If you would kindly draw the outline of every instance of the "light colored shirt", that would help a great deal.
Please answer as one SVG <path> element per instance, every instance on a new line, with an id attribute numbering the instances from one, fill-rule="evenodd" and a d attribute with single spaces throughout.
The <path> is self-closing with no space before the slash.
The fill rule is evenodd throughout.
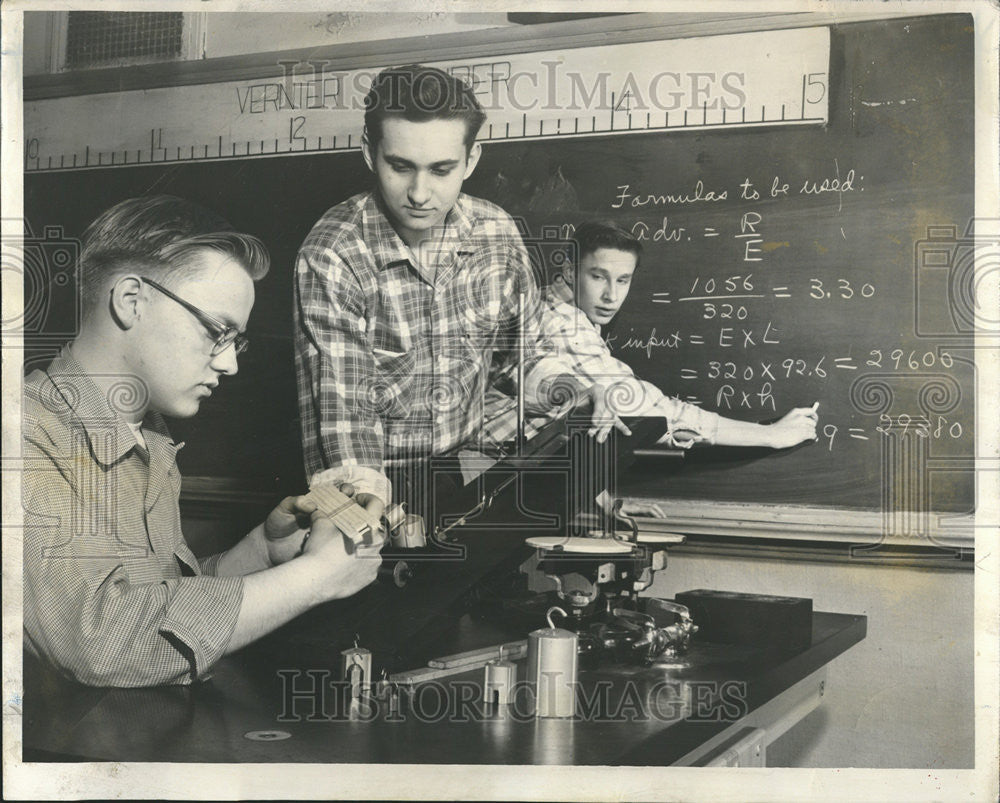
<path id="1" fill-rule="evenodd" d="M 461 194 L 448 216 L 440 238 L 418 264 L 385 215 L 375 193 L 361 193 L 330 209 L 316 224 L 299 250 L 296 268 L 295 349 L 306 475 L 312 483 L 350 480 L 359 492 L 374 493 L 387 503 L 391 496 L 385 468 L 442 454 L 467 445 L 487 450 L 492 441 L 508 439 L 513 433 L 490 428 L 491 404 L 511 405 L 518 354 L 525 354 L 524 396 L 529 407 L 541 411 L 550 406 L 538 396 L 541 381 L 567 372 L 566 364 L 553 357 L 537 333 L 540 297 L 525 247 L 511 217 L 493 203 Z M 487 388 L 502 387 L 508 396 L 486 398 Z"/>
<path id="2" fill-rule="evenodd" d="M 612 409 L 620 416 L 663 416 L 667 419 L 668 433 L 659 442 L 683 449 L 700 442 L 711 444 L 715 442 L 720 416 L 666 395 L 653 384 L 637 378 L 629 366 L 612 355 L 598 325 L 592 323 L 574 303 L 572 289 L 558 277 L 546 290 L 542 309 L 541 332 L 562 359 L 569 363 L 572 372 L 587 388 L 599 383 L 607 386 Z"/>
<path id="3" fill-rule="evenodd" d="M 223 655 L 236 623 L 242 601 L 242 579 L 211 576 L 220 556 L 197 560 L 182 536 L 178 499 L 182 480 L 174 458 L 182 444 L 173 443 L 159 414 L 149 414 L 143 430 L 144 448 L 118 411 L 114 387 L 105 395 L 74 359 L 67 348 L 44 371 L 36 370 L 25 379 L 23 429 L 25 469 L 23 475 L 24 535 L 23 556 L 25 648 L 76 681 L 99 686 L 141 686 L 188 683 L 203 678 L 214 662 Z"/>

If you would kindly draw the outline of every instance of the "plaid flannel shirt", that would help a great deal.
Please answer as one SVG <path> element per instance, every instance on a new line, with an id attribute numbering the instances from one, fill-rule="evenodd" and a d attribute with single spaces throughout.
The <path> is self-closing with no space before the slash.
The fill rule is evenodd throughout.
<path id="1" fill-rule="evenodd" d="M 569 370 L 537 335 L 540 297 L 525 247 L 511 217 L 496 205 L 461 193 L 434 245 L 417 260 L 387 220 L 376 193 L 361 193 L 330 209 L 316 224 L 299 251 L 296 268 L 295 349 L 306 475 L 312 483 L 347 480 L 388 502 L 391 495 L 386 469 L 469 445 L 482 449 L 511 437 L 510 418 L 496 414 L 513 406 L 520 325 L 524 331 L 525 397 L 529 408 L 539 412 L 551 406 L 539 396 L 539 383 Z M 506 395 L 487 392 L 496 386 L 505 389 Z M 519 316 L 522 293 L 524 316 Z"/>
<path id="2" fill-rule="evenodd" d="M 211 576 L 220 556 L 198 560 L 181 534 L 179 502 L 181 479 L 174 457 L 182 444 L 173 443 L 159 414 L 149 414 L 141 430 L 147 446 L 142 447 L 114 406 L 136 389 L 120 384 L 105 395 L 66 349 L 44 371 L 36 370 L 25 379 L 23 417 L 24 469 L 22 480 L 24 516 L 23 605 L 25 648 L 80 683 L 102 686 L 140 686 L 189 683 L 202 677 L 223 653 L 234 629 L 242 602 L 242 579 Z"/>
<path id="3" fill-rule="evenodd" d="M 588 387 L 598 383 L 609 386 L 608 393 L 612 407 L 619 416 L 665 416 L 669 430 L 660 443 L 686 449 L 695 443 L 715 443 L 720 415 L 664 395 L 655 385 L 637 378 L 627 364 L 613 357 L 598 325 L 592 323 L 573 301 L 573 291 L 558 275 L 553 284 L 546 288 L 541 320 L 541 334 L 553 345 L 557 354 L 569 363 L 573 375 Z"/>

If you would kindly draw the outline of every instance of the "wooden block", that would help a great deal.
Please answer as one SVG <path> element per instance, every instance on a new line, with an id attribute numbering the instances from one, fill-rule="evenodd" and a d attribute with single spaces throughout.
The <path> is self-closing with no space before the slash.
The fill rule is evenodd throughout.
<path id="1" fill-rule="evenodd" d="M 456 667 L 482 665 L 490 661 L 499 659 L 501 647 L 503 648 L 503 660 L 510 660 L 517 659 L 527 655 L 527 640 L 520 640 L 499 645 L 441 657 L 429 660 L 428 667 L 446 669 Z"/>
<path id="2" fill-rule="evenodd" d="M 381 528 L 371 515 L 353 499 L 347 496 L 332 482 L 314 487 L 305 497 L 314 502 L 321 513 L 331 519 L 338 529 L 356 545 L 373 544 L 378 537 Z"/>

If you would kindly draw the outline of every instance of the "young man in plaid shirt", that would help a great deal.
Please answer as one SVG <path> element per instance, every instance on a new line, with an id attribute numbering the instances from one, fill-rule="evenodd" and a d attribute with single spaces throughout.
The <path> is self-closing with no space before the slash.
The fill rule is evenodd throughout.
<path id="1" fill-rule="evenodd" d="M 642 253 L 642 245 L 632 234 L 612 223 L 588 222 L 580 225 L 574 232 L 574 261 L 566 260 L 563 271 L 546 290 L 541 316 L 541 331 L 562 358 L 568 361 L 575 376 L 587 386 L 603 385 L 609 389 L 607 396 L 618 416 L 661 416 L 667 419 L 668 430 L 660 442 L 687 449 L 695 443 L 786 448 L 816 437 L 817 407 L 793 409 L 777 422 L 767 425 L 726 418 L 666 395 L 653 384 L 636 378 L 630 367 L 614 357 L 601 333 L 601 327 L 609 323 L 625 301 Z"/>
<path id="2" fill-rule="evenodd" d="M 377 546 L 353 550 L 331 521 L 318 515 L 310 500 L 286 498 L 266 520 L 227 552 L 197 559 L 183 538 L 179 507 L 180 477 L 174 457 L 182 445 L 171 440 L 162 416 L 192 417 L 222 378 L 235 373 L 254 296 L 254 281 L 266 274 L 269 260 L 262 244 L 201 207 L 176 197 L 156 196 L 126 200 L 102 214 L 86 231 L 80 263 L 83 320 L 79 335 L 45 368 L 25 378 L 23 402 L 23 624 L 25 652 L 74 680 L 95 686 L 144 686 L 188 683 L 203 678 L 221 656 L 244 646 L 320 602 L 351 595 L 375 579 L 380 561 Z M 313 516 L 308 540 L 298 522 L 307 523 Z"/>
<path id="3" fill-rule="evenodd" d="M 585 391 L 562 360 L 546 350 L 537 330 L 539 296 L 527 254 L 512 218 L 495 204 L 460 193 L 463 181 L 474 171 L 482 150 L 475 138 L 486 116 L 471 90 L 454 77 L 434 68 L 414 65 L 382 71 L 367 96 L 362 152 L 376 183 L 374 191 L 361 193 L 330 209 L 313 228 L 300 249 L 296 266 L 295 327 L 297 373 L 306 472 L 313 486 L 330 481 L 351 481 L 372 513 L 379 514 L 392 496 L 390 477 L 404 478 L 404 468 L 471 443 L 487 447 L 513 433 L 491 431 L 485 391 L 512 375 L 517 360 L 524 355 L 524 395 L 528 411 L 542 413 L 579 392 L 593 397 L 595 420 L 605 418 L 604 400 L 597 390 Z"/>

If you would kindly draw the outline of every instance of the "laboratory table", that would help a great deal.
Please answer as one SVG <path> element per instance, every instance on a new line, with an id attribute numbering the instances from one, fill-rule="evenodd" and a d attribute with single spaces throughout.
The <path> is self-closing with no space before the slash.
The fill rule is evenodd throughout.
<path id="1" fill-rule="evenodd" d="M 30 761 L 249 762 L 630 765 L 765 765 L 767 746 L 819 704 L 826 690 L 826 665 L 866 636 L 866 616 L 813 612 L 811 642 L 797 647 L 760 648 L 695 640 L 687 655 L 645 667 L 608 663 L 580 672 L 576 716 L 570 719 L 534 719 L 528 696 L 495 710 L 482 702 L 482 667 L 401 692 L 395 702 L 381 696 L 351 704 L 334 654 L 314 649 L 322 634 L 310 641 L 278 634 L 218 662 L 210 678 L 194 685 L 145 689 L 94 689 L 67 683 L 34 668 L 27 672 L 24 703 L 24 759 Z M 526 636 L 465 614 L 448 631 L 435 637 L 434 655 L 445 655 Z M 522 658 L 518 677 L 525 678 Z"/>

